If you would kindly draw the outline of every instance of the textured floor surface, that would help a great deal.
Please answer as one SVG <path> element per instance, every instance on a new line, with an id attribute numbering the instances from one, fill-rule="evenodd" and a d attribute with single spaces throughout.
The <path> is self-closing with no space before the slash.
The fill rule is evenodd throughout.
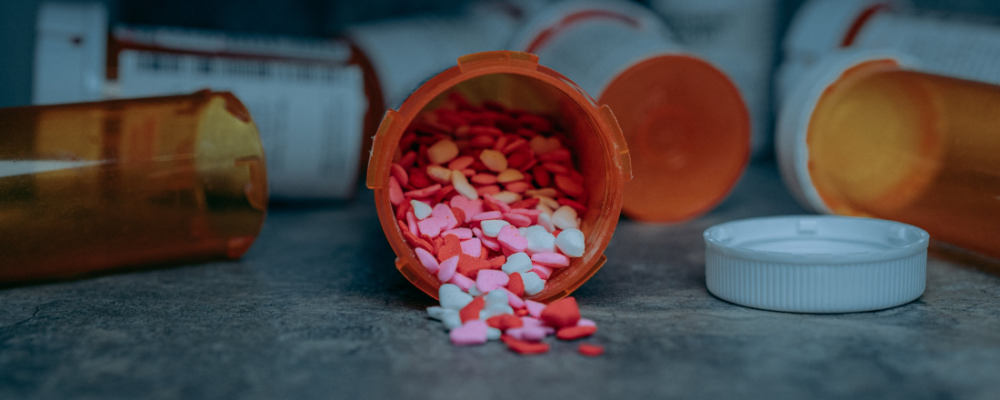
<path id="1" fill-rule="evenodd" d="M 731 197 L 710 215 L 681 226 L 650 226 L 623 220 L 607 252 L 609 263 L 575 294 L 585 315 L 601 327 L 591 342 L 606 345 L 607 354 L 597 359 L 578 356 L 574 344 L 554 342 L 550 355 L 519 357 L 497 342 L 478 347 L 452 347 L 440 323 L 427 319 L 424 309 L 435 302 L 409 284 L 393 267 L 394 257 L 381 231 L 367 192 L 353 205 L 305 210 L 279 209 L 271 214 L 255 247 L 239 262 L 203 264 L 0 290 L 0 399 L 39 398 L 245 398 L 249 399 L 370 398 L 461 399 L 526 398 L 751 398 L 786 399 L 861 398 L 914 399 L 949 398 L 996 399 L 1000 386 L 1000 277 L 963 265 L 930 259 L 926 294 L 913 303 L 880 312 L 834 315 L 803 315 L 761 311 L 732 305 L 714 297 L 705 290 L 702 231 L 715 223 L 752 216 L 802 213 L 781 185 L 773 165 L 754 165 Z"/>

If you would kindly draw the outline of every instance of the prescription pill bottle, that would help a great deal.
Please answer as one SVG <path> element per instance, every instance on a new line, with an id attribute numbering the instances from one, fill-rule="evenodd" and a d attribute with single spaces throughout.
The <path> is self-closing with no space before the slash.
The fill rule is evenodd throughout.
<path id="1" fill-rule="evenodd" d="M 239 258 L 251 247 L 264 221 L 268 199 L 267 177 L 264 156 L 256 127 L 244 106 L 233 94 L 205 92 L 182 96 L 0 109 L 0 231 L 0 282 L 62 278 L 111 269 L 167 263 Z"/>
<path id="2" fill-rule="evenodd" d="M 730 192 L 746 167 L 750 152 L 750 121 L 746 106 L 735 84 L 725 73 L 710 63 L 684 50 L 671 36 L 658 16 L 642 6 L 628 2 L 562 2 L 545 8 L 530 19 L 514 37 L 509 48 L 537 54 L 545 65 L 564 74 L 613 110 L 632 150 L 633 180 L 624 190 L 623 212 L 632 219 L 649 222 L 680 222 L 694 218 L 710 210 Z"/>
<path id="3" fill-rule="evenodd" d="M 792 93 L 781 111 L 777 133 L 779 164 L 784 181 L 802 203 L 824 213 L 882 218 L 908 223 L 924 229 L 935 239 L 1000 258 L 998 190 L 1000 186 L 1000 86 L 939 75 L 925 70 L 919 59 L 885 50 L 863 50 L 831 54 L 809 71 Z"/>
<path id="4" fill-rule="evenodd" d="M 729 75 L 738 86 L 751 114 L 752 132 L 752 152 L 755 157 L 769 155 L 773 147 L 771 123 L 771 79 L 777 45 L 779 2 L 775 0 L 651 0 L 649 6 L 664 17 L 670 29 L 687 50 L 712 62 Z"/>
<path id="5" fill-rule="evenodd" d="M 99 4 L 45 2 L 39 8 L 35 59 L 33 103 L 47 104 L 182 94 L 204 89 L 232 92 L 242 100 L 255 117 L 263 144 L 267 150 L 272 196 L 277 200 L 341 200 L 351 198 L 356 191 L 361 168 L 366 160 L 364 139 L 372 136 L 384 110 L 381 95 L 368 71 L 366 58 L 345 40 L 240 34 L 172 27 L 108 25 L 105 7 Z"/>
<path id="6" fill-rule="evenodd" d="M 575 143 L 574 150 L 589 195 L 580 227 L 586 238 L 586 250 L 582 257 L 574 258 L 569 266 L 552 274 L 544 290 L 529 298 L 536 301 L 549 302 L 567 296 L 593 275 L 606 261 L 603 253 L 616 227 L 622 207 L 622 193 L 625 182 L 631 178 L 628 150 L 614 116 L 607 106 L 598 107 L 586 93 L 564 76 L 538 63 L 538 57 L 525 53 L 506 51 L 493 51 L 467 55 L 459 58 L 457 64 L 431 78 L 407 98 L 398 110 L 388 110 L 375 138 L 368 171 L 367 184 L 375 193 L 376 208 L 384 231 L 397 257 L 396 268 L 411 282 L 430 296 L 437 298 L 440 281 L 422 266 L 400 230 L 389 196 L 390 165 L 401 155 L 397 152 L 402 135 L 421 113 L 436 109 L 453 93 L 462 94 L 472 102 L 493 101 L 508 107 L 553 116 Z"/>

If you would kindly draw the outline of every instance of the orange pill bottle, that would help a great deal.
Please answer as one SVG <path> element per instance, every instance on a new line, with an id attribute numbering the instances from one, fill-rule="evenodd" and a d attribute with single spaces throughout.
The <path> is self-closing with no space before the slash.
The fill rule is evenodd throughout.
<path id="1" fill-rule="evenodd" d="M 607 106 L 598 107 L 590 97 L 570 80 L 556 72 L 539 64 L 538 57 L 531 54 L 507 51 L 491 51 L 461 56 L 456 65 L 436 75 L 421 86 L 404 101 L 398 111 L 390 109 L 386 114 L 375 138 L 368 171 L 367 186 L 375 191 L 376 208 L 384 231 L 397 257 L 396 268 L 411 282 L 430 296 L 437 298 L 440 282 L 422 266 L 401 232 L 390 201 L 388 183 L 393 160 L 401 156 L 397 151 L 402 135 L 421 113 L 436 109 L 453 93 L 462 94 L 472 102 L 495 101 L 509 108 L 516 108 L 554 117 L 575 145 L 573 149 L 589 195 L 580 228 L 586 239 L 586 250 L 583 256 L 572 260 L 570 266 L 555 272 L 547 282 L 544 290 L 529 299 L 550 302 L 569 295 L 598 271 L 606 260 L 603 253 L 612 236 L 620 215 L 624 185 L 631 177 L 628 149 L 614 115 Z"/>
<path id="2" fill-rule="evenodd" d="M 244 105 L 231 94 L 204 91 L 192 95 L 102 102 L 0 109 L 0 283 L 68 277 L 119 268 L 167 263 L 239 258 L 249 249 L 263 225 L 268 201 L 268 190 L 264 156 L 257 130 Z"/>
<path id="3" fill-rule="evenodd" d="M 896 220 L 915 225 L 929 232 L 932 238 L 994 257 L 1000 257 L 1000 85 L 960 79 L 927 72 L 920 59 L 889 50 L 862 50 L 831 54 L 806 74 L 787 100 L 780 114 L 777 136 L 779 161 L 784 181 L 801 202 L 821 212 Z"/>

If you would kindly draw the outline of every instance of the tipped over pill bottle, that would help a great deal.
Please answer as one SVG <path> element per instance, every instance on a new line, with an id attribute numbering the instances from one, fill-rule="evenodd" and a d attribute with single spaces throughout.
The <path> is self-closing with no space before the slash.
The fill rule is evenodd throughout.
<path id="1" fill-rule="evenodd" d="M 255 126 L 243 104 L 231 94 L 204 91 L 192 95 L 141 99 L 0 109 L 0 250 L 0 282 L 8 282 L 66 278 L 99 271 L 166 263 L 239 258 L 251 247 L 264 221 L 268 199 L 264 153 Z"/>
<path id="2" fill-rule="evenodd" d="M 173 27 L 108 25 L 106 8 L 100 4 L 45 2 L 39 7 L 34 72 L 34 105 L 185 94 L 204 89 L 232 92 L 242 100 L 255 117 L 268 158 L 272 197 L 278 200 L 341 200 L 353 197 L 364 160 L 365 138 L 371 138 L 384 110 L 381 96 L 366 68 L 367 60 L 346 41 L 262 35 L 245 35 Z"/>
<path id="3" fill-rule="evenodd" d="M 1000 85 L 950 77 L 927 71 L 921 60 L 905 54 L 879 50 L 864 50 L 830 54 L 806 74 L 790 95 L 781 112 L 777 134 L 779 163 L 785 183 L 803 203 L 820 212 L 895 220 L 915 225 L 929 232 L 932 238 L 994 257 L 1000 257 L 1000 126 Z"/>
<path id="4" fill-rule="evenodd" d="M 648 222 L 682 222 L 706 213 L 725 198 L 739 179 L 749 160 L 751 143 L 750 119 L 746 105 L 736 85 L 725 73 L 710 63 L 688 52 L 673 40 L 659 17 L 645 7 L 627 2 L 563 2 L 545 8 L 533 15 L 515 36 L 509 48 L 536 54 L 540 57 L 542 64 L 564 74 L 613 110 L 631 149 L 634 179 L 624 190 L 623 212 L 632 219 Z"/>
<path id="5" fill-rule="evenodd" d="M 464 169 L 481 162 L 500 173 L 498 178 L 514 173 L 518 182 L 505 183 L 507 190 L 514 191 L 514 185 L 530 185 L 532 172 L 516 172 L 516 164 L 526 171 L 556 165 L 553 155 L 574 159 L 579 169 L 579 184 L 587 189 L 586 196 L 575 196 L 582 204 L 573 205 L 586 210 L 570 223 L 584 233 L 586 250 L 547 276 L 544 290 L 527 298 L 546 303 L 567 296 L 591 277 L 606 261 L 604 251 L 613 234 L 621 212 L 623 186 L 631 178 L 628 150 L 614 116 L 608 106 L 598 107 L 588 95 L 563 75 L 539 64 L 537 55 L 507 51 L 492 51 L 461 56 L 456 65 L 434 76 L 407 97 L 399 109 L 387 112 L 375 138 L 368 171 L 367 186 L 375 191 L 376 208 L 384 231 L 397 257 L 396 267 L 412 283 L 430 296 L 437 298 L 441 279 L 423 266 L 404 226 L 393 204 L 410 204 L 392 199 L 394 185 L 399 184 L 397 171 L 399 164 L 412 165 L 417 152 L 405 151 L 402 142 L 415 131 L 431 138 L 441 136 L 440 120 L 433 117 L 456 96 L 478 110 L 476 118 L 486 118 L 492 122 L 459 126 L 465 138 L 459 140 L 458 148 L 475 148 L 478 140 L 504 140 L 510 145 L 486 147 L 475 160 L 471 157 L 458 167 L 459 160 L 442 164 L 425 160 L 427 153 L 437 154 L 436 138 L 420 146 L 419 159 L 409 175 L 410 185 L 418 176 L 427 181 L 423 172 L 451 168 L 452 179 L 435 186 L 435 192 L 451 191 L 453 208 L 458 196 L 465 202 L 488 201 L 489 182 L 472 188 L 478 178 L 472 177 L 469 184 L 461 176 Z M 510 126 L 510 118 L 494 111 L 501 110 L 518 115 L 543 116 L 561 128 L 560 139 L 569 148 L 547 154 L 545 159 L 515 161 L 515 154 L 526 153 L 529 143 L 514 136 L 526 129 L 520 123 Z M 445 236 L 436 231 L 428 235 L 422 226 L 418 233 L 432 243 Z M 407 200 L 429 199 L 434 194 L 418 194 L 426 189 L 407 193 Z M 519 191 L 518 198 L 538 205 L 529 192 Z M 478 239 L 471 239 L 477 243 L 473 249 L 462 248 L 463 253 L 479 254 Z M 446 114 L 457 115 L 463 113 L 463 109 L 448 109 Z M 569 191 L 569 186 L 559 186 L 559 190 L 550 187 L 549 192 Z M 553 127 L 536 125 L 538 131 L 548 131 Z M 500 152 L 506 146 L 507 162 Z M 462 191 L 458 179 L 471 193 Z M 504 162 L 496 169 L 493 160 Z M 532 147 L 547 144 L 535 142 Z M 509 205 L 517 207 L 520 200 Z"/>

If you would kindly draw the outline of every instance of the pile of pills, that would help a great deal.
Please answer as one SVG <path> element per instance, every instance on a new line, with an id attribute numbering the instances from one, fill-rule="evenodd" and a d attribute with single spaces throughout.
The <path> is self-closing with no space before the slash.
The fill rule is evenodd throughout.
<path id="1" fill-rule="evenodd" d="M 552 333 L 564 341 L 587 337 L 597 331 L 594 322 L 580 317 L 575 300 L 568 298 L 547 305 L 523 299 L 541 292 L 550 277 L 585 253 L 585 236 L 579 228 L 587 199 L 583 176 L 576 169 L 566 136 L 548 118 L 521 110 L 507 109 L 499 103 L 487 102 L 475 107 L 463 97 L 453 93 L 442 107 L 426 113 L 403 134 L 389 180 L 389 195 L 401 231 L 422 265 L 442 283 L 439 293 L 441 306 L 427 309 L 431 317 L 442 321 L 450 331 L 451 342 L 458 345 L 480 344 L 498 338 L 514 351 L 523 354 L 545 353 L 550 346 L 540 341 Z M 578 350 L 585 355 L 600 355 L 602 347 L 582 344 Z"/>

